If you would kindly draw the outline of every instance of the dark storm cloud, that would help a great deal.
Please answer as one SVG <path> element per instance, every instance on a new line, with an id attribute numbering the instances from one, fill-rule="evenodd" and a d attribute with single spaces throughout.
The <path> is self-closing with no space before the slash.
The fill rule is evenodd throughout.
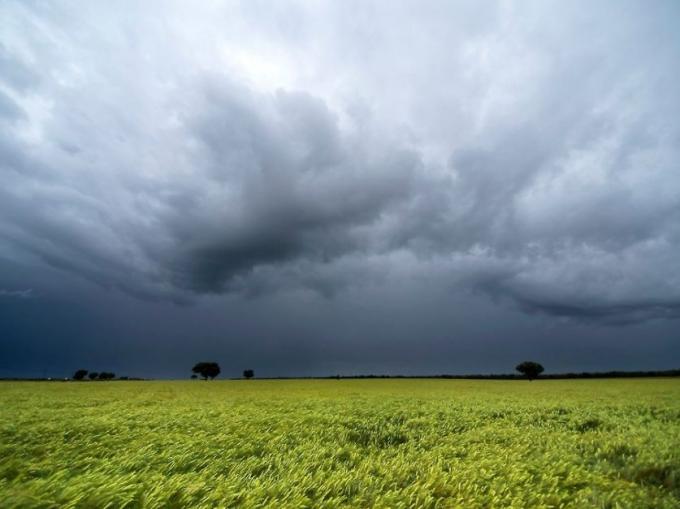
<path id="1" fill-rule="evenodd" d="M 139 297 L 186 302 L 206 294 L 264 294 L 307 288 L 329 295 L 362 286 L 387 285 L 405 279 L 429 282 L 432 288 L 480 292 L 526 311 L 606 323 L 621 323 L 677 317 L 680 309 L 680 177 L 680 140 L 678 82 L 680 44 L 670 19 L 678 14 L 673 3 L 620 3 L 592 7 L 542 3 L 490 4 L 483 15 L 467 3 L 398 4 L 387 12 L 383 4 L 294 5 L 298 27 L 291 29 L 290 10 L 267 5 L 265 17 L 256 5 L 188 8 L 188 4 L 136 6 L 134 17 L 104 2 L 47 9 L 7 2 L 2 17 L 13 20 L 2 29 L 0 109 L 0 254 L 4 259 L 47 265 Z"/>
<path id="2" fill-rule="evenodd" d="M 184 205 L 172 210 L 164 220 L 177 246 L 168 265 L 173 284 L 196 291 L 220 291 L 234 276 L 249 272 L 258 266 L 281 265 L 304 259 L 328 264 L 341 255 L 365 248 L 366 239 L 355 230 L 368 227 L 412 194 L 412 179 L 419 164 L 417 154 L 402 149 L 368 146 L 357 133 L 341 133 L 336 117 L 323 101 L 308 94 L 279 91 L 273 95 L 256 95 L 231 87 L 220 79 L 211 80 L 205 92 L 186 115 L 197 144 L 198 156 L 205 164 L 198 194 L 192 195 L 179 188 L 174 198 Z"/>

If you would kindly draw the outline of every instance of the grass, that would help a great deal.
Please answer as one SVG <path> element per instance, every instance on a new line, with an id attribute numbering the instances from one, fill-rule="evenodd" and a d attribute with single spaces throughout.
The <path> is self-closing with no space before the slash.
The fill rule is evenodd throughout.
<path id="1" fill-rule="evenodd" d="M 65 508 L 340 507 L 459 507 L 463 508 L 518 507 L 680 508 L 680 379 L 628 379 L 547 381 L 378 380 L 85 382 L 79 383 L 0 382 L 0 507 Z"/>

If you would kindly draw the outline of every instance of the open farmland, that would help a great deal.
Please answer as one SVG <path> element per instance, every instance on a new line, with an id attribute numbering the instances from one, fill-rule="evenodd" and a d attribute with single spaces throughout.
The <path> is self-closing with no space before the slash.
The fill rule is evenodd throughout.
<path id="1" fill-rule="evenodd" d="M 2 507 L 385 507 L 580 507 L 680 508 L 680 379 L 500 381 L 405 380 L 195 381 L 45 383 L 37 382 L 0 382 L 0 499 Z"/>

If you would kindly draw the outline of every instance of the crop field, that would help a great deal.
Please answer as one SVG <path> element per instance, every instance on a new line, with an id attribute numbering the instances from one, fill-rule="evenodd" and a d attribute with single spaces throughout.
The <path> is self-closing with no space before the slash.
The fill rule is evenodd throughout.
<path id="1" fill-rule="evenodd" d="M 105 382 L 0 382 L 0 506 L 4 508 L 77 508 L 338 507 L 459 507 L 463 508 L 524 507 L 680 508 L 680 379 L 489 381 L 388 379 L 384 380 L 300 380 Z"/>

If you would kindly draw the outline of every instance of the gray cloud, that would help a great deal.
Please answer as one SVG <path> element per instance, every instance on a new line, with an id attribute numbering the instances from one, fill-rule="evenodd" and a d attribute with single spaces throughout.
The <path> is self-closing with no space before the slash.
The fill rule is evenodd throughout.
<path id="1" fill-rule="evenodd" d="M 0 297 L 16 298 L 23 299 L 32 298 L 32 289 L 14 290 L 0 289 Z"/>
<path id="2" fill-rule="evenodd" d="M 539 3 L 489 4 L 482 10 L 473 3 L 401 3 L 389 9 L 379 3 L 271 6 L 251 2 L 214 8 L 170 4 L 159 13 L 153 3 L 134 7 L 135 16 L 105 4 L 66 4 L 48 9 L 7 2 L 2 17 L 11 20 L 0 36 L 0 154 L 0 256 L 50 266 L 143 298 L 186 302 L 206 294 L 258 295 L 308 288 L 326 295 L 408 279 L 453 291 L 478 291 L 526 311 L 610 324 L 677 317 L 680 309 L 680 177 L 680 127 L 677 121 L 680 41 L 670 20 L 679 13 L 674 3 L 622 3 L 594 6 Z"/>

